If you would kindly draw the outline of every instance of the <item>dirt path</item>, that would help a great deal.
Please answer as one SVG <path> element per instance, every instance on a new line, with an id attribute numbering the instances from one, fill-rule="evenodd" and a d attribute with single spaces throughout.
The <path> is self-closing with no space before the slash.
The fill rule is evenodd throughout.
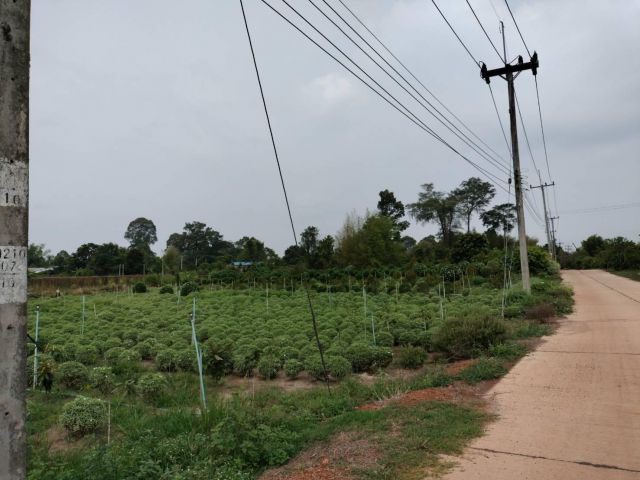
<path id="1" fill-rule="evenodd" d="M 451 459 L 460 464 L 444 479 L 451 480 L 471 480 L 560 479 L 565 480 L 640 479 L 640 283 L 599 271 L 565 271 L 562 278 L 575 289 L 576 308 L 574 314 L 562 321 L 556 334 L 541 344 L 536 351 L 524 358 L 487 394 L 494 403 L 499 419 L 490 425 L 485 436 L 474 441 L 466 451 L 462 459 Z"/>

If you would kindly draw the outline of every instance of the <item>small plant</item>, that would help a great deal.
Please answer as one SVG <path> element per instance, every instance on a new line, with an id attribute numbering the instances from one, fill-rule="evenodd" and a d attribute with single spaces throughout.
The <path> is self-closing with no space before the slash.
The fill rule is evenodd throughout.
<path id="1" fill-rule="evenodd" d="M 354 343 L 346 350 L 345 355 L 346 359 L 351 363 L 354 372 L 375 371 L 379 369 L 387 367 L 391 363 L 393 356 L 391 350 L 386 347 L 377 347 L 361 343 Z"/>
<path id="2" fill-rule="evenodd" d="M 298 360 L 294 358 L 289 358 L 291 359 L 286 360 L 284 364 L 284 371 L 286 376 L 291 379 L 295 379 L 303 369 L 303 363 Z"/>
<path id="3" fill-rule="evenodd" d="M 108 394 L 114 389 L 115 385 L 115 377 L 111 368 L 109 367 L 95 367 L 90 371 L 89 376 L 89 382 L 92 388 L 96 389 L 103 394 Z"/>
<path id="4" fill-rule="evenodd" d="M 163 285 L 159 290 L 159 294 L 174 294 L 174 290 L 173 286 L 169 285 Z"/>
<path id="5" fill-rule="evenodd" d="M 268 380 L 275 378 L 277 375 L 279 367 L 279 363 L 276 357 L 270 356 L 262 356 L 258 362 L 257 367 L 258 373 L 261 378 Z"/>
<path id="6" fill-rule="evenodd" d="M 501 343 L 503 344 L 494 345 L 490 347 L 489 352 L 491 356 L 503 359 L 509 361 L 514 361 L 520 358 L 525 355 L 527 350 L 525 346 L 517 343 Z"/>
<path id="7" fill-rule="evenodd" d="M 180 291 L 180 295 L 183 296 L 187 296 L 190 294 L 199 290 L 199 286 L 194 282 L 185 282 L 181 287 Z"/>
<path id="8" fill-rule="evenodd" d="M 172 372 L 177 370 L 176 352 L 174 350 L 166 349 L 158 352 L 155 359 L 156 367 L 159 371 L 168 372 Z"/>
<path id="9" fill-rule="evenodd" d="M 132 289 L 133 293 L 146 293 L 147 291 L 147 287 L 145 283 L 143 282 L 137 282 L 133 285 Z"/>
<path id="10" fill-rule="evenodd" d="M 65 362 L 59 365 L 57 371 L 58 381 L 67 388 L 77 390 L 82 388 L 88 382 L 88 370 L 83 364 L 73 361 Z"/>
<path id="11" fill-rule="evenodd" d="M 501 320 L 486 316 L 446 320 L 434 338 L 434 343 L 438 349 L 448 354 L 453 358 L 470 358 L 479 355 L 488 350 L 491 345 L 501 343 L 506 337 L 507 329 L 505 324 Z"/>
<path id="12" fill-rule="evenodd" d="M 398 354 L 398 363 L 402 368 L 409 369 L 416 369 L 421 367 L 424 363 L 426 359 L 426 353 L 424 349 L 419 347 L 403 347 Z"/>
<path id="13" fill-rule="evenodd" d="M 59 418 L 60 423 L 72 437 L 81 437 L 87 434 L 95 432 L 99 430 L 105 425 L 107 418 L 107 411 L 105 403 L 98 399 L 83 397 L 78 397 L 63 406 L 61 414 Z"/>
<path id="14" fill-rule="evenodd" d="M 332 378 L 336 380 L 339 380 L 344 378 L 352 372 L 352 367 L 350 362 L 345 358 L 341 356 L 328 356 L 326 359 L 326 365 L 329 372 Z"/>
<path id="15" fill-rule="evenodd" d="M 150 401 L 157 400 L 160 395 L 166 390 L 166 378 L 161 373 L 148 373 L 140 376 L 137 383 L 137 389 L 141 396 L 146 400 Z"/>
<path id="16" fill-rule="evenodd" d="M 474 364 L 461 370 L 458 375 L 460 379 L 469 384 L 475 384 L 487 380 L 497 379 L 504 375 L 507 371 L 502 362 L 497 359 L 482 357 Z"/>

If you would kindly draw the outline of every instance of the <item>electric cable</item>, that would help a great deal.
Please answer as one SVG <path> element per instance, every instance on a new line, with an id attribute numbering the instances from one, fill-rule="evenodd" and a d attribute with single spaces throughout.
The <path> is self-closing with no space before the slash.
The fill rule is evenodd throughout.
<path id="1" fill-rule="evenodd" d="M 254 49 L 246 14 L 244 7 L 243 0 L 239 0 L 247 35 L 258 84 L 266 118 L 272 145 L 286 205 L 295 244 L 298 248 L 298 240 L 292 215 L 291 208 L 287 192 L 274 135 L 273 130 L 265 97 Z M 304 286 L 305 290 L 317 345 L 319 352 L 323 369 L 324 377 L 329 394 L 331 394 L 327 369 L 325 362 L 323 349 L 319 337 L 317 326 L 317 321 L 310 294 L 307 284 L 305 282 Z"/>
<path id="2" fill-rule="evenodd" d="M 472 12 L 480 27 L 496 53 L 501 60 L 506 63 L 506 58 L 503 58 L 503 57 L 498 50 L 488 34 L 476 13 L 474 9 L 470 3 L 469 0 L 466 0 L 467 5 L 468 5 Z"/>

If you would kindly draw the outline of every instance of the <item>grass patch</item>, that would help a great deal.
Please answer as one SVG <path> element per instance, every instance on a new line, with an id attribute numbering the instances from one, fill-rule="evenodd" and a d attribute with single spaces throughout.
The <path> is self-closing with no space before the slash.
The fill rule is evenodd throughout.
<path id="1" fill-rule="evenodd" d="M 640 281 L 640 270 L 624 270 L 622 271 L 610 271 L 610 273 L 630 279 L 636 281 Z"/>
<path id="2" fill-rule="evenodd" d="M 461 370 L 458 375 L 458 378 L 467 383 L 473 385 L 483 381 L 496 379 L 501 377 L 507 373 L 507 370 L 502 361 L 495 358 L 482 357 L 474 364 Z"/>
<path id="3" fill-rule="evenodd" d="M 511 328 L 510 337 L 514 339 L 521 339 L 541 337 L 551 334 L 553 330 L 551 326 L 547 324 L 540 324 L 535 322 L 519 320 L 512 321 Z"/>
<path id="4" fill-rule="evenodd" d="M 527 348 L 523 345 L 516 343 L 503 343 L 491 346 L 489 350 L 489 354 L 494 357 L 508 361 L 515 361 L 524 356 L 527 352 Z"/>

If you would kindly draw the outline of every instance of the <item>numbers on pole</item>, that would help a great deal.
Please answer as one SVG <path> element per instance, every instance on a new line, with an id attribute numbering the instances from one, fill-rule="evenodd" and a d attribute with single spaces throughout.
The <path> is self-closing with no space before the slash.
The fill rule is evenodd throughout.
<path id="1" fill-rule="evenodd" d="M 27 289 L 27 247 L 5 246 L 0 246 L 0 304 L 19 303 L 26 301 Z"/>
<path id="2" fill-rule="evenodd" d="M 27 167 L 24 163 L 13 162 L 4 157 L 0 157 L 0 207 L 25 207 L 27 204 L 28 172 Z"/>

